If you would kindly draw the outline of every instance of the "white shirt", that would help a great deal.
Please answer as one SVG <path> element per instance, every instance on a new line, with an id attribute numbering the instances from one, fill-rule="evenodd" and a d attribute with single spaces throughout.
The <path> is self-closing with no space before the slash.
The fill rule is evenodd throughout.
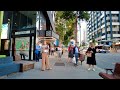
<path id="1" fill-rule="evenodd" d="M 49 47 L 47 46 L 49 45 L 43 45 L 42 48 L 42 52 L 48 52 Z"/>
<path id="2" fill-rule="evenodd" d="M 58 47 L 58 51 L 62 52 L 62 48 L 60 47 Z"/>

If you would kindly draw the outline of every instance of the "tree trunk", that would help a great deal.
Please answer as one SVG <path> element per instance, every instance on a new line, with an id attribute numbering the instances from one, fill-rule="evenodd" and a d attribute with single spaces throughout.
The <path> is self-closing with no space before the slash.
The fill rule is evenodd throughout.
<path id="1" fill-rule="evenodd" d="M 74 26 L 75 24 L 74 28 L 75 27 L 74 33 L 75 37 L 76 44 L 77 42 L 77 18 L 76 16 L 75 22 Z"/>
<path id="2" fill-rule="evenodd" d="M 4 11 L 0 11 L 0 52 L 1 50 L 1 34 L 3 21 L 3 17 Z"/>

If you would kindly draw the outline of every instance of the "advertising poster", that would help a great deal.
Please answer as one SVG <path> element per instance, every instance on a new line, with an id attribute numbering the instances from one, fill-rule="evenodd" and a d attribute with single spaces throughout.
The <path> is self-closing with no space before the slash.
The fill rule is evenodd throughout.
<path id="1" fill-rule="evenodd" d="M 29 59 L 29 44 L 30 38 L 28 37 L 21 37 L 19 38 L 15 38 L 15 42 L 16 54 L 20 55 L 21 51 L 21 47 L 22 49 L 22 51 L 25 55 L 25 59 Z M 23 48 L 23 46 L 24 46 L 24 47 Z"/>

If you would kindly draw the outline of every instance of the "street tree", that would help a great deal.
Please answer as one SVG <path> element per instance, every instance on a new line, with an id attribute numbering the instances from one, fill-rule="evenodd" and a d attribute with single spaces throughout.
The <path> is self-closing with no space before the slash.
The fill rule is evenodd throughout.
<path id="1" fill-rule="evenodd" d="M 55 23 L 56 27 L 56 31 L 59 35 L 60 36 L 60 40 L 61 40 L 65 43 L 63 44 L 68 44 L 68 42 L 69 42 L 71 37 L 75 37 L 74 30 L 75 26 L 76 18 L 80 18 L 79 19 L 88 21 L 89 19 L 89 15 L 87 11 L 57 11 L 56 14 L 56 20 L 55 18 L 56 24 Z M 65 32 L 67 33 L 64 33 Z"/>

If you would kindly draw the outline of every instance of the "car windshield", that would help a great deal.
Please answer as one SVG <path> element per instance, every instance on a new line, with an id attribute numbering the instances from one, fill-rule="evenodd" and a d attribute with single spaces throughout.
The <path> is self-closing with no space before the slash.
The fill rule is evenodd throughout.
<path id="1" fill-rule="evenodd" d="M 101 49 L 103 49 L 103 46 L 96 46 L 96 48 Z"/>
<path id="2" fill-rule="evenodd" d="M 96 46 L 96 48 L 101 49 L 107 50 L 109 47 L 107 46 Z"/>

